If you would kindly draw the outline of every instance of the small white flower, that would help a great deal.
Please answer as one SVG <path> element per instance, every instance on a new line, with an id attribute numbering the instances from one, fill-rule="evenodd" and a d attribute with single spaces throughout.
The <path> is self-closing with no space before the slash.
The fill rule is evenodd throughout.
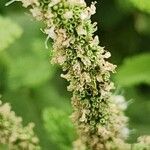
<path id="1" fill-rule="evenodd" d="M 65 19 L 69 19 L 73 17 L 73 12 L 72 11 L 68 11 L 63 15 Z"/>
<path id="2" fill-rule="evenodd" d="M 68 47 L 69 47 L 71 39 L 70 37 L 69 39 L 68 39 L 64 41 L 63 41 L 62 45 Z"/>
<path id="3" fill-rule="evenodd" d="M 68 0 L 68 3 L 71 5 L 75 5 L 86 6 L 86 4 L 84 0 Z"/>
<path id="4" fill-rule="evenodd" d="M 61 56 L 61 55 L 57 57 L 57 64 L 58 62 L 61 66 L 66 60 L 66 56 Z"/>
<path id="5" fill-rule="evenodd" d="M 110 131 L 103 127 L 104 126 L 99 125 L 98 128 L 98 134 L 104 138 L 105 140 L 109 140 L 107 139 L 109 138 L 111 134 Z"/>
<path id="6" fill-rule="evenodd" d="M 85 0 L 76 0 L 76 3 L 80 5 L 86 6 Z"/>
<path id="7" fill-rule="evenodd" d="M 85 29 L 84 30 L 82 25 L 80 25 L 77 27 L 77 31 L 78 35 L 86 35 L 87 33 Z"/>
<path id="8" fill-rule="evenodd" d="M 85 79 L 86 82 L 89 83 L 91 82 L 91 78 L 89 73 L 84 72 L 82 75 L 82 78 Z"/>
<path id="9" fill-rule="evenodd" d="M 114 101 L 120 109 L 125 110 L 126 110 L 128 105 L 124 97 L 120 95 L 116 95 L 115 97 L 114 95 Z"/>
<path id="10" fill-rule="evenodd" d="M 87 121 L 86 114 L 87 114 L 87 110 L 82 109 L 84 110 L 82 110 L 82 115 L 80 119 L 80 122 L 86 122 Z"/>
<path id="11" fill-rule="evenodd" d="M 82 61 L 85 66 L 88 67 L 91 65 L 91 62 L 89 58 L 85 56 L 81 58 Z"/>
<path id="12" fill-rule="evenodd" d="M 114 65 L 106 61 L 104 65 L 104 70 L 109 71 L 115 72 L 116 65 Z"/>
<path id="13" fill-rule="evenodd" d="M 0 113 L 6 115 L 4 116 L 8 116 L 10 113 L 11 109 L 9 103 L 7 103 L 3 104 L 0 108 Z"/>
<path id="14" fill-rule="evenodd" d="M 96 7 L 95 6 L 96 2 L 93 2 L 90 8 L 90 14 L 92 15 L 96 13 Z"/>
<path id="15" fill-rule="evenodd" d="M 51 38 L 54 40 L 56 39 L 55 27 L 54 26 L 48 29 L 45 29 L 44 32 L 48 35 L 45 42 L 45 47 L 48 49 L 47 43 L 50 37 Z"/>
<path id="16" fill-rule="evenodd" d="M 104 55 L 104 58 L 110 58 L 111 57 L 111 53 L 110 52 L 106 52 Z"/>
<path id="17" fill-rule="evenodd" d="M 79 62 L 76 62 L 73 66 L 73 70 L 74 70 L 76 74 L 80 75 L 81 73 L 81 67 Z"/>
<path id="18" fill-rule="evenodd" d="M 103 82 L 103 78 L 102 78 L 101 74 L 100 74 L 96 76 L 97 81 L 99 82 Z"/>
<path id="19" fill-rule="evenodd" d="M 48 29 L 46 29 L 44 30 L 47 35 L 54 40 L 56 39 L 55 27 L 54 26 Z"/>
<path id="20" fill-rule="evenodd" d="M 55 16 L 54 15 L 49 9 L 45 14 L 45 16 L 44 14 L 45 18 L 50 19 Z"/>
<path id="21" fill-rule="evenodd" d="M 51 1 L 48 6 L 48 7 L 52 7 L 60 2 L 62 0 L 51 0 Z"/>
<path id="22" fill-rule="evenodd" d="M 86 10 L 82 12 L 80 16 L 81 20 L 85 20 L 90 18 L 88 10 Z"/>
<path id="23" fill-rule="evenodd" d="M 99 37 L 97 36 L 95 36 L 92 42 L 93 45 L 98 45 L 99 43 Z"/>
<path id="24" fill-rule="evenodd" d="M 21 0 L 23 4 L 24 7 L 27 7 L 33 4 L 36 4 L 38 7 L 39 3 L 38 0 Z"/>
<path id="25" fill-rule="evenodd" d="M 121 128 L 123 129 L 119 132 L 121 132 L 121 136 L 125 139 L 127 139 L 129 136 L 130 131 L 127 127 L 123 127 L 125 128 Z"/>
<path id="26" fill-rule="evenodd" d="M 31 14 L 32 12 L 33 17 L 34 17 L 39 21 L 42 19 L 43 15 L 40 9 L 36 7 L 32 9 L 30 9 Z"/>
<path id="27" fill-rule="evenodd" d="M 146 136 L 142 136 L 138 138 L 138 142 L 142 144 L 146 144 L 150 145 L 150 136 L 146 135 L 148 136 L 144 135 Z"/>

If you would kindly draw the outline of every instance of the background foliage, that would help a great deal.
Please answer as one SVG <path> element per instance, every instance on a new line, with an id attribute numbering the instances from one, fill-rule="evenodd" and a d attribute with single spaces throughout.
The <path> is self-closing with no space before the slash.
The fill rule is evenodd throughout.
<path id="1" fill-rule="evenodd" d="M 10 102 L 17 115 L 22 116 L 24 120 L 24 125 L 31 121 L 35 122 L 36 126 L 35 130 L 40 139 L 42 148 L 44 150 L 65 148 L 63 149 L 66 150 L 71 146 L 71 142 L 75 137 L 71 123 L 68 117 L 71 113 L 70 96 L 66 89 L 67 84 L 64 80 L 60 78 L 61 69 L 59 67 L 50 65 L 50 50 L 45 49 L 44 42 L 45 38 L 44 34 L 39 30 L 43 25 L 32 20 L 29 14 L 24 14 L 25 10 L 21 8 L 20 4 L 14 4 L 8 7 L 5 7 L 6 0 L 1 0 L 0 5 L 0 93 L 3 97 L 3 101 Z M 114 75 L 113 79 L 116 83 L 117 86 L 116 93 L 125 95 L 130 104 L 126 113 L 130 117 L 131 137 L 129 140 L 131 142 L 135 140 L 137 136 L 145 134 L 150 134 L 150 116 L 150 68 L 150 43 L 150 2 L 147 0 L 104 0 L 97 3 L 97 14 L 93 17 L 93 21 L 98 21 L 99 30 L 97 32 L 100 37 L 101 45 L 106 47 L 112 54 L 112 62 L 118 65 L 118 74 Z M 49 43 L 49 49 L 51 49 L 51 43 Z M 91 0 L 86 0 L 89 4 Z"/>

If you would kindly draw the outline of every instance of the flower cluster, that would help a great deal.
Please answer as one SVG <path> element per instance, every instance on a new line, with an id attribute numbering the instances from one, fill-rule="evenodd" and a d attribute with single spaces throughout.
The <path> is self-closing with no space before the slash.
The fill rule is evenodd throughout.
<path id="1" fill-rule="evenodd" d="M 127 144 L 123 141 L 128 137 L 129 131 L 127 127 L 128 118 L 123 113 L 127 106 L 126 102 L 124 101 L 123 97 L 119 96 L 114 96 L 112 93 L 114 86 L 110 79 L 111 73 L 114 73 L 116 66 L 108 62 L 107 59 L 112 55 L 103 48 L 104 47 L 99 46 L 99 40 L 98 36 L 94 36 L 94 32 L 97 30 L 96 23 L 92 23 L 91 16 L 95 14 L 96 11 L 95 2 L 92 3 L 91 6 L 87 6 L 84 0 L 15 0 L 22 2 L 24 7 L 29 7 L 29 9 L 32 14 L 37 20 L 41 20 L 45 25 L 44 33 L 48 36 L 45 42 L 46 48 L 50 37 L 53 41 L 53 52 L 52 63 L 59 64 L 62 68 L 64 72 L 61 76 L 69 82 L 68 91 L 71 91 L 73 93 L 72 100 L 72 104 L 74 112 L 71 117 L 77 129 L 78 134 L 80 138 L 74 144 L 74 149 L 83 149 L 102 150 L 121 149 L 120 146 L 125 147 L 131 147 Z"/>
<path id="2" fill-rule="evenodd" d="M 22 126 L 22 120 L 20 117 L 16 117 L 15 113 L 12 111 L 10 106 L 8 103 L 2 104 L 1 100 L 0 102 L 0 144 L 7 145 L 7 146 L 9 150 L 40 150 L 40 147 L 38 146 L 39 142 L 38 138 L 35 135 L 33 130 L 34 124 L 32 123 L 29 124 L 25 127 Z"/>

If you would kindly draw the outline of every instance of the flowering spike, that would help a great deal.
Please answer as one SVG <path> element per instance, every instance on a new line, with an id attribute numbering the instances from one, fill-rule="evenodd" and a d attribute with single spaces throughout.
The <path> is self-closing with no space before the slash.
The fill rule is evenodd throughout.
<path id="1" fill-rule="evenodd" d="M 11 107 L 9 103 L 2 104 L 1 100 L 0 103 L 0 145 L 2 144 L 7 145 L 9 150 L 25 150 L 23 149 L 30 150 L 40 150 L 39 144 L 39 140 L 38 139 L 35 135 L 33 130 L 34 126 L 34 124 L 33 123 L 29 123 L 26 127 L 23 127 L 22 122 L 22 118 L 16 116 L 14 112 L 11 109 Z"/>
<path id="2" fill-rule="evenodd" d="M 21 0 L 24 7 L 30 7 L 30 11 L 35 18 L 44 22 L 46 27 L 44 31 L 48 35 L 45 43 L 47 47 L 47 43 L 50 37 L 53 41 L 53 50 L 52 63 L 59 64 L 63 70 L 67 74 L 61 75 L 64 78 L 70 83 L 67 89 L 73 93 L 72 100 L 72 104 L 74 112 L 71 117 L 76 127 L 79 137 L 79 138 L 73 145 L 75 150 L 83 150 L 87 149 L 96 150 L 113 150 L 111 149 L 120 150 L 124 149 L 128 150 L 132 149 L 131 145 L 125 143 L 125 139 L 129 136 L 129 130 L 127 126 L 128 118 L 124 114 L 124 110 L 126 109 L 127 105 L 123 97 L 116 96 L 111 92 L 115 88 L 113 83 L 110 79 L 111 73 L 114 73 L 116 66 L 108 62 L 107 59 L 112 55 L 103 48 L 104 47 L 99 46 L 99 41 L 98 36 L 94 37 L 94 32 L 97 30 L 96 23 L 92 23 L 90 17 L 96 13 L 95 1 L 92 3 L 90 7 L 87 6 L 84 0 L 52 0 L 48 1 L 42 0 L 39 1 L 35 0 Z"/>

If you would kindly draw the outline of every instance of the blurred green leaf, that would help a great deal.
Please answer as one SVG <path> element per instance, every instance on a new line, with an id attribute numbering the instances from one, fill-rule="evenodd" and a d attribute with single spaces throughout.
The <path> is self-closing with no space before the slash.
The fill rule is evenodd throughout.
<path id="1" fill-rule="evenodd" d="M 49 58 L 48 57 L 48 53 L 49 51 L 45 49 L 43 42 L 39 39 L 34 40 L 32 44 L 31 51 L 31 52 L 21 56 L 14 58 L 13 57 L 10 64 L 9 77 L 9 85 L 11 89 L 16 89 L 22 87 L 33 87 L 38 86 L 44 83 L 52 77 L 55 72 L 55 68 L 50 66 Z M 14 59 L 16 60 L 13 60 Z"/>
<path id="2" fill-rule="evenodd" d="M 150 14 L 150 1 L 148 0 L 117 0 L 118 4 L 119 4 L 120 8 L 124 9 L 122 10 L 132 11 L 132 7 L 133 8 L 139 9 L 139 10 L 147 13 Z"/>
<path id="3" fill-rule="evenodd" d="M 136 16 L 135 25 L 135 27 L 139 34 L 140 33 L 146 35 L 150 34 L 150 16 L 148 15 L 146 15 L 140 14 Z"/>
<path id="4" fill-rule="evenodd" d="M 150 125 L 149 127 L 150 121 L 150 116 L 149 118 L 150 110 L 150 93 L 148 89 L 144 87 L 146 86 L 141 85 L 137 87 L 130 87 L 124 88 L 125 94 L 124 92 L 126 99 L 130 100 L 129 101 L 129 105 L 126 113 L 129 118 L 129 128 L 134 131 L 132 132 L 131 130 L 131 134 L 128 140 L 133 143 L 134 142 L 136 142 L 137 138 L 143 135 L 149 135 L 150 133 Z"/>
<path id="5" fill-rule="evenodd" d="M 22 30 L 20 26 L 15 23 L 11 20 L 7 18 L 5 18 L 1 16 L 0 17 L 0 51 L 4 50 L 5 49 L 11 44 L 16 40 L 14 39 L 16 39 L 20 37 L 22 33 Z"/>
<path id="6" fill-rule="evenodd" d="M 49 50 L 45 49 L 44 41 L 46 37 L 45 38 L 40 30 L 41 25 L 36 22 L 30 20 L 30 16 L 26 15 L 22 13 L 14 13 L 14 12 L 9 15 L 14 20 L 23 28 L 24 32 L 21 37 L 16 43 L 11 45 L 7 50 L 0 53 L 0 93 L 2 93 L 4 98 L 8 100 L 12 105 L 14 109 L 18 115 L 22 116 L 25 124 L 30 121 L 33 121 L 36 125 L 35 130 L 40 139 L 40 143 L 43 150 L 49 149 L 49 147 L 53 147 L 51 142 L 48 137 L 48 135 L 44 128 L 41 114 L 44 108 L 52 105 L 61 102 L 57 100 L 61 97 L 56 99 L 57 95 L 56 89 L 53 88 L 50 81 L 54 78 L 56 68 L 50 64 L 50 60 L 49 56 L 51 47 L 49 45 Z M 52 90 L 48 87 L 52 86 Z M 54 99 L 53 104 L 51 101 Z"/>
<path id="7" fill-rule="evenodd" d="M 135 7 L 140 10 L 150 14 L 150 1 L 148 0 L 129 0 L 133 5 Z"/>
<path id="8" fill-rule="evenodd" d="M 120 67 L 116 76 L 116 81 L 117 81 L 119 85 L 124 86 L 131 86 L 136 85 L 142 83 L 150 84 L 150 68 L 149 70 L 150 64 L 150 53 L 147 53 L 143 54 L 137 56 L 133 56 L 135 57 L 125 59 L 125 60 L 122 66 Z"/>
<path id="9" fill-rule="evenodd" d="M 2 51 L 1 53 L 0 51 L 0 94 L 2 94 L 6 88 L 7 84 L 7 81 L 6 83 L 7 79 L 7 74 L 8 60 L 7 52 L 6 51 Z"/>
<path id="10" fill-rule="evenodd" d="M 3 150 L 9 150 L 8 146 L 6 145 L 4 145 L 0 144 L 0 149 Z"/>
<path id="11" fill-rule="evenodd" d="M 48 108 L 44 110 L 43 114 L 43 118 L 46 130 L 48 131 L 50 139 L 51 140 L 55 143 L 57 143 L 57 145 L 58 149 L 65 150 L 70 150 L 72 146 L 71 146 L 73 141 L 75 138 L 75 136 L 74 129 L 69 117 L 69 113 L 68 113 L 63 110 L 55 108 Z"/>
<path id="12" fill-rule="evenodd" d="M 122 20 L 123 15 L 121 11 L 119 11 L 121 10 L 117 8 L 114 2 L 115 1 L 111 1 L 105 0 L 106 1 L 102 1 L 98 2 L 99 7 L 97 7 L 101 9 L 97 9 L 97 12 L 95 16 L 94 15 L 95 20 L 99 21 L 102 25 L 99 26 L 101 27 L 108 30 L 109 29 L 115 28 L 118 23 Z M 112 18 L 114 19 L 109 19 Z M 105 8 L 104 6 L 105 4 Z"/>
<path id="13" fill-rule="evenodd" d="M 126 12 L 130 13 L 133 12 L 133 6 L 131 4 L 130 0 L 115 0 L 118 6 L 121 10 L 122 11 L 128 13 Z"/>

